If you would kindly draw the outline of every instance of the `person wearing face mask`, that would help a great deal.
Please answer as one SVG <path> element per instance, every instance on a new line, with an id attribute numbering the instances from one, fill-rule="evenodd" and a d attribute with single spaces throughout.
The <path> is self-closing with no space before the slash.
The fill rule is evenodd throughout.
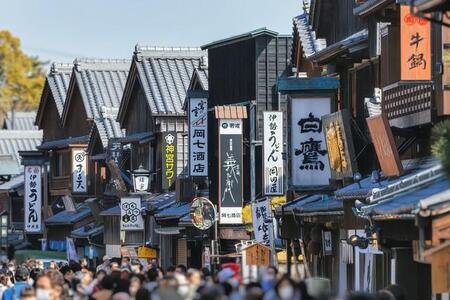
<path id="1" fill-rule="evenodd" d="M 36 293 L 38 299 L 43 300 L 51 300 L 52 298 L 52 284 L 50 279 L 46 274 L 42 273 L 37 276 L 35 283 Z"/>
<path id="2" fill-rule="evenodd" d="M 278 300 L 292 300 L 299 299 L 299 296 L 295 288 L 295 283 L 292 279 L 287 276 L 283 276 L 278 282 L 275 286 L 275 292 Z"/>

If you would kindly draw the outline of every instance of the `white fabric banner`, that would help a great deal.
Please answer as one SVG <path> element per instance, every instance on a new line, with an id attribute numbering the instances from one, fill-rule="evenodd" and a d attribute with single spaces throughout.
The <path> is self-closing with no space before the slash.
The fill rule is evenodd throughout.
<path id="1" fill-rule="evenodd" d="M 255 236 L 256 241 L 265 245 L 272 248 L 274 242 L 273 219 L 272 215 L 270 201 L 268 197 L 263 200 L 252 204 L 252 220 Z"/>
<path id="2" fill-rule="evenodd" d="M 37 233 L 41 232 L 42 220 L 42 195 L 41 172 L 41 166 L 35 165 L 37 166 L 25 166 L 24 179 L 25 184 L 24 205 L 24 209 L 25 211 L 24 216 L 25 232 L 32 233 Z"/>
<path id="3" fill-rule="evenodd" d="M 143 219 L 141 213 L 141 199 L 138 197 L 125 197 L 121 199 L 121 205 L 120 203 L 121 211 L 121 230 L 128 231 L 136 231 L 144 229 L 144 224 Z"/>

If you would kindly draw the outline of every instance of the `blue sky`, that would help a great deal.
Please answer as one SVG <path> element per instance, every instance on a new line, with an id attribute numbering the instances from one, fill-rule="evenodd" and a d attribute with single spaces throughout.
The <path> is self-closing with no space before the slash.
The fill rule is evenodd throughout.
<path id="1" fill-rule="evenodd" d="M 38 56 L 44 60 L 63 62 L 72 62 L 74 57 L 131 58 L 135 44 L 154 46 L 199 46 L 215 40 L 246 32 L 261 27 L 265 27 L 283 33 L 292 33 L 292 17 L 299 13 L 300 0 L 121 0 L 0 0 L 0 29 L 6 29 L 21 38 L 23 48 L 27 53 Z"/>

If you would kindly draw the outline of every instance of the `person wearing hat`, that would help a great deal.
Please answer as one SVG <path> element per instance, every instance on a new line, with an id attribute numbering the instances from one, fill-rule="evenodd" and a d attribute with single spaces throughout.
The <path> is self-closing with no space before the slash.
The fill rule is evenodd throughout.
<path id="1" fill-rule="evenodd" d="M 28 283 L 29 275 L 30 275 L 28 269 L 22 266 L 19 266 L 15 272 L 15 276 L 16 282 L 14 286 L 5 290 L 2 296 L 2 300 L 11 300 L 20 299 L 20 294 L 23 288 L 31 287 Z"/>

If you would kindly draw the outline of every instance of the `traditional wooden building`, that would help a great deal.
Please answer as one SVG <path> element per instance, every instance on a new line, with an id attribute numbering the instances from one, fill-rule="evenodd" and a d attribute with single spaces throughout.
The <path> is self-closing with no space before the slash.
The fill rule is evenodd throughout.
<path id="1" fill-rule="evenodd" d="M 97 220 L 93 217 L 95 211 L 100 209 L 98 200 L 93 201 L 89 209 L 85 209 L 88 216 L 80 214 L 83 218 L 74 222 L 73 227 L 65 227 L 54 220 L 60 220 L 60 215 L 71 211 L 77 216 L 84 201 L 89 198 L 101 198 L 105 189 L 107 177 L 107 171 L 105 165 L 89 159 L 87 149 L 91 136 L 92 148 L 108 146 L 108 138 L 122 138 L 123 133 L 115 119 L 128 73 L 130 62 L 125 60 L 115 60 L 75 59 L 73 67 L 53 65 L 50 73 L 47 78 L 37 116 L 37 123 L 44 132 L 44 141 L 38 148 L 43 151 L 48 158 L 50 166 L 49 183 L 49 198 L 43 202 L 51 208 L 44 216 L 50 216 L 48 226 L 48 245 L 56 245 L 64 240 L 70 230 L 75 230 L 79 226 L 84 225 Z"/>
<path id="2" fill-rule="evenodd" d="M 228 117 L 244 118 L 243 123 L 243 146 L 242 150 L 243 156 L 241 169 L 242 179 L 242 191 L 244 206 L 262 195 L 263 190 L 262 153 L 261 141 L 262 137 L 263 111 L 281 109 L 276 88 L 276 83 L 279 76 L 287 76 L 291 71 L 292 66 L 290 62 L 292 42 L 291 36 L 283 35 L 265 28 L 261 28 L 246 33 L 217 41 L 204 45 L 202 49 L 208 50 L 208 127 L 209 171 L 209 196 L 212 202 L 218 205 L 220 204 L 219 150 L 217 146 L 219 135 L 218 117 L 222 117 L 226 115 L 216 115 L 230 111 L 234 111 Z M 249 236 L 244 226 L 226 225 L 220 224 L 217 235 L 220 240 L 222 253 L 236 252 L 234 245 L 242 239 L 248 239 Z"/>

